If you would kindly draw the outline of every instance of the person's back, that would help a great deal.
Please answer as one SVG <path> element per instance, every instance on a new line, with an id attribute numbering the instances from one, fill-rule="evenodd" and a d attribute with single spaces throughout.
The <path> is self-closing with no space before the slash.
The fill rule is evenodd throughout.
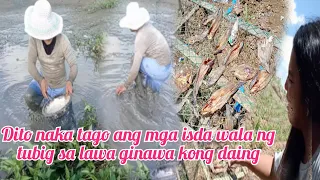
<path id="1" fill-rule="evenodd" d="M 135 45 L 136 44 L 139 46 L 146 46 L 145 58 L 146 57 L 148 57 L 157 60 L 157 62 L 161 65 L 166 65 L 170 63 L 171 58 L 170 49 L 168 44 L 165 38 L 161 32 L 155 28 L 152 24 L 148 23 L 147 23 L 137 32 Z M 139 50 L 139 47 L 137 47 L 137 50 Z"/>

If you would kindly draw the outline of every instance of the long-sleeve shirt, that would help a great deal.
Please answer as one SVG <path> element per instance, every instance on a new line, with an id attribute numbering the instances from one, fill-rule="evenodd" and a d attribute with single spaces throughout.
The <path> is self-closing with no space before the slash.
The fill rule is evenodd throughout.
<path id="1" fill-rule="evenodd" d="M 139 72 L 140 67 L 143 57 L 146 57 L 154 59 L 158 62 L 159 65 L 167 65 L 171 62 L 170 57 L 171 55 L 170 48 L 165 38 L 160 31 L 157 30 L 152 24 L 148 23 L 145 24 L 145 25 L 138 30 L 136 35 L 135 42 L 135 51 L 132 66 L 130 70 L 128 78 L 124 85 L 127 87 L 131 85 L 131 84 L 136 78 Z"/>
<path id="2" fill-rule="evenodd" d="M 56 41 L 55 46 L 51 54 L 47 55 L 43 46 L 42 41 L 34 38 L 30 37 L 29 41 L 28 64 L 28 70 L 32 77 L 40 84 L 42 79 L 45 78 L 50 88 L 61 88 L 65 86 L 67 81 L 66 72 L 65 62 L 66 60 L 70 67 L 70 72 L 68 80 L 73 83 L 76 78 L 78 70 L 75 53 L 68 38 L 63 34 L 59 34 L 61 35 L 56 36 Z M 41 67 L 41 75 L 36 67 L 37 60 L 39 60 Z"/>

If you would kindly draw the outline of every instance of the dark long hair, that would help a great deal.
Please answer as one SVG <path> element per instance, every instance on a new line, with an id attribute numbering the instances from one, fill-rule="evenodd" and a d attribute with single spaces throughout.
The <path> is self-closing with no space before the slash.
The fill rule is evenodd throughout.
<path id="1" fill-rule="evenodd" d="M 307 110 L 307 114 L 308 118 L 311 122 L 308 124 L 319 124 L 320 116 L 317 110 L 320 106 L 320 21 L 319 19 L 301 26 L 297 32 L 294 38 L 293 43 L 293 50 L 296 56 L 296 61 L 299 72 L 301 84 L 302 101 L 305 106 Z M 292 127 L 278 172 L 279 178 L 285 180 L 297 179 L 299 175 L 299 170 L 300 164 L 303 159 L 305 152 L 305 143 L 302 132 L 296 128 Z"/>

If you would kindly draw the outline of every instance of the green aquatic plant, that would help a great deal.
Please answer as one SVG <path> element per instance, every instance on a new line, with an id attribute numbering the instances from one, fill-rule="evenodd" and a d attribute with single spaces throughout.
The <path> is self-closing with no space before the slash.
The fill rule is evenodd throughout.
<path id="1" fill-rule="evenodd" d="M 149 179 L 149 172 L 147 167 L 139 161 L 136 169 L 129 165 L 121 166 L 118 161 L 81 161 L 77 158 L 73 161 L 61 161 L 56 158 L 61 149 L 76 149 L 76 158 L 79 154 L 80 146 L 84 145 L 88 148 L 93 149 L 108 149 L 106 144 L 101 143 L 96 147 L 93 146 L 91 142 L 79 142 L 75 140 L 72 142 L 67 143 L 59 142 L 55 143 L 51 142 L 42 142 L 38 144 L 34 144 L 29 142 L 22 145 L 30 149 L 35 145 L 45 145 L 47 149 L 56 149 L 55 158 L 51 166 L 46 165 L 44 161 L 20 161 L 16 159 L 16 154 L 11 150 L 5 154 L 8 156 L 0 158 L 0 170 L 6 173 L 7 175 L 6 179 L 25 180 L 33 179 L 34 180 L 68 180 L 89 179 L 93 180 L 108 179 L 112 180 L 125 179 Z M 92 125 L 96 122 L 95 108 L 86 103 L 83 122 L 83 128 L 86 130 L 92 129 Z"/>

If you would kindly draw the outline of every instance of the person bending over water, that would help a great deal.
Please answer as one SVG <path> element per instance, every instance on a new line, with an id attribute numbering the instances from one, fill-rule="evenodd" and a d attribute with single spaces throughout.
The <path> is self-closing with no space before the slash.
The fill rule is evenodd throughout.
<path id="1" fill-rule="evenodd" d="M 72 85 L 77 75 L 78 71 L 75 53 L 67 37 L 62 33 L 63 25 L 63 20 L 61 16 L 51 11 L 51 4 L 46 0 L 38 0 L 35 5 L 27 8 L 24 19 L 25 28 L 25 32 L 30 36 L 29 40 L 28 61 L 28 70 L 33 78 L 29 86 L 25 95 L 25 99 L 28 106 L 32 109 L 39 106 L 43 98 L 53 98 L 62 94 L 71 95 L 73 91 Z M 68 79 L 66 79 L 66 71 L 65 62 L 66 60 L 70 67 L 70 74 Z M 38 59 L 41 66 L 42 71 L 40 74 L 35 66 Z"/>
<path id="2" fill-rule="evenodd" d="M 289 73 L 285 84 L 285 88 L 287 92 L 288 108 L 288 112 L 289 120 L 292 126 L 285 150 L 279 153 L 275 153 L 275 157 L 264 155 L 261 156 L 258 164 L 254 166 L 248 161 L 231 161 L 231 164 L 238 164 L 246 166 L 250 169 L 262 179 L 269 179 L 292 180 L 297 179 L 301 180 L 310 179 L 320 179 L 320 160 L 319 153 L 320 149 L 319 145 L 320 141 L 320 115 L 318 111 L 320 104 L 320 30 L 320 20 L 309 23 L 300 27 L 294 38 L 292 52 L 289 67 Z"/>
<path id="3" fill-rule="evenodd" d="M 126 82 L 118 87 L 117 86 L 116 93 L 119 95 L 125 91 L 133 82 L 137 77 L 140 71 L 144 77 L 143 84 L 145 87 L 148 86 L 155 92 L 159 92 L 161 86 L 170 76 L 172 71 L 171 54 L 169 46 L 164 36 L 151 24 L 149 22 L 150 19 L 148 11 L 144 8 L 139 8 L 139 4 L 135 2 L 128 3 L 126 15 L 119 23 L 120 27 L 129 29 L 133 32 L 136 32 L 135 45 L 135 52 L 133 61 L 129 76 Z"/>

